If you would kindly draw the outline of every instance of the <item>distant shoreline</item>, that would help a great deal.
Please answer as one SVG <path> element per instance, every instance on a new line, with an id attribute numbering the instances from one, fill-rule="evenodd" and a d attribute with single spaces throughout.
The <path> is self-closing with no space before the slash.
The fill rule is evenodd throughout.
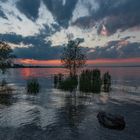
<path id="1" fill-rule="evenodd" d="M 17 67 L 15 66 L 13 67 L 9 67 L 12 68 L 65 68 L 62 66 L 21 66 Z"/>
<path id="2" fill-rule="evenodd" d="M 14 66 L 12 67 L 8 67 L 11 68 L 65 68 L 62 66 L 20 66 L 18 67 Z M 86 67 L 89 68 L 96 67 L 94 68 L 103 67 L 140 67 L 140 65 L 136 65 L 132 66 L 133 65 L 123 66 L 120 65 L 116 66 L 106 65 L 100 66 L 95 65 L 91 66 L 85 66 L 86 69 Z"/>

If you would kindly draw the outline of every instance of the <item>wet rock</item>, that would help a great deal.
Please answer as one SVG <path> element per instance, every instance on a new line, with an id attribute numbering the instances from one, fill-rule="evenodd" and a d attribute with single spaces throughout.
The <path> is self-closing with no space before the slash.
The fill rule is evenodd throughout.
<path id="1" fill-rule="evenodd" d="M 97 116 L 99 123 L 103 126 L 110 129 L 123 130 L 125 128 L 125 124 L 124 117 L 119 115 L 116 115 L 104 112 L 99 112 Z"/>

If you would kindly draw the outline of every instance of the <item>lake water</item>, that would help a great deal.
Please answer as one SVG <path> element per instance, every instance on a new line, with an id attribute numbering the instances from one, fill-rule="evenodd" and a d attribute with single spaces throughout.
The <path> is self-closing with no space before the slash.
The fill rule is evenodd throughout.
<path id="1" fill-rule="evenodd" d="M 0 80 L 5 79 L 9 85 L 15 89 L 11 96 L 5 97 L 2 95 L 0 95 L 0 140 L 88 140 L 140 140 L 140 67 L 125 67 L 127 68 L 119 67 L 115 68 L 107 67 L 108 68 L 103 67 L 99 69 L 101 69 L 102 73 L 109 71 L 112 77 L 112 90 L 110 93 L 90 94 L 85 98 L 75 98 L 71 97 L 69 92 L 64 92 L 60 90 L 54 88 L 53 82 L 53 78 L 52 78 L 54 74 L 62 73 L 67 74 L 67 70 L 60 68 L 44 68 L 32 69 L 28 68 L 20 69 L 10 69 L 6 75 L 0 75 Z M 96 116 L 99 111 L 103 111 L 120 114 L 120 115 L 124 116 L 126 123 L 126 128 L 122 131 L 113 130 L 102 127 L 99 123 Z M 26 82 L 30 77 L 37 78 L 41 86 L 41 91 L 36 95 L 30 95 L 26 93 Z"/>

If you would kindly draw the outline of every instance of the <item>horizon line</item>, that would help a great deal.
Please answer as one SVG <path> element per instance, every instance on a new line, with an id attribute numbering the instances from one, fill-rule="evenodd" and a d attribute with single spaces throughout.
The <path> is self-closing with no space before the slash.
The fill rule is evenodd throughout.
<path id="1" fill-rule="evenodd" d="M 140 57 L 135 57 L 137 58 L 114 58 L 116 59 L 106 58 L 92 59 L 88 59 L 86 63 L 86 65 L 90 65 L 88 66 L 93 65 L 123 65 L 121 64 L 128 65 L 135 65 L 140 64 Z M 24 59 L 18 58 L 20 59 L 16 59 L 15 61 L 18 65 L 19 64 L 34 66 L 62 66 L 61 60 L 60 59 L 44 60 L 28 59 Z"/>

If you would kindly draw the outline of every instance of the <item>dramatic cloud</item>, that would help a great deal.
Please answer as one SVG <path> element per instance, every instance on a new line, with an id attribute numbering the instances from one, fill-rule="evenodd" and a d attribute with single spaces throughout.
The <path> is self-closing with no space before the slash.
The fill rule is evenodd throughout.
<path id="1" fill-rule="evenodd" d="M 16 4 L 19 10 L 23 13 L 29 18 L 30 18 L 34 20 L 38 18 L 38 14 L 40 5 L 40 0 L 33 0 L 35 1 L 31 0 L 21 0 L 16 3 Z"/>
<path id="2" fill-rule="evenodd" d="M 108 42 L 108 44 L 104 47 L 100 48 L 102 47 L 97 47 L 93 49 L 88 52 L 89 53 L 88 57 L 89 55 L 89 59 L 106 58 L 131 58 L 132 56 L 135 57 L 139 57 L 140 53 L 140 43 L 129 43 L 129 42 L 125 40 L 122 40 L 118 41 L 114 41 Z"/>
<path id="3" fill-rule="evenodd" d="M 139 26 L 140 24 L 140 5 L 140 1 L 136 0 L 100 0 L 96 0 L 95 2 L 97 6 L 92 9 L 93 6 L 91 5 L 84 10 L 86 15 L 81 18 L 80 16 L 74 23 L 75 24 L 79 25 L 79 24 L 84 27 L 91 27 L 91 25 L 95 26 L 95 23 L 102 24 L 100 25 L 104 24 L 108 29 L 110 33 L 111 34 L 115 32 L 119 29 L 120 29 L 124 30 L 135 26 Z M 85 23 L 86 20 L 86 25 Z M 90 14 L 89 12 L 90 10 Z"/>
<path id="4" fill-rule="evenodd" d="M 17 7 L 18 2 L 20 2 L 20 0 L 16 0 L 10 1 L 12 0 L 7 0 L 7 2 L 2 2 L 0 1 L 1 8 L 0 10 L 5 14 L 5 18 L 1 17 L 0 18 L 1 21 L 0 24 L 2 28 L 1 27 L 0 33 L 14 33 L 19 34 L 23 36 L 30 36 L 38 34 L 44 32 L 42 31 L 46 31 L 46 27 L 51 33 L 54 30 L 57 25 L 57 24 L 54 19 L 52 15 L 46 7 L 42 1 L 40 4 L 40 6 L 38 10 L 38 15 L 36 21 L 33 21 L 34 17 L 35 18 L 33 14 L 32 17 L 29 18 L 30 15 L 26 16 L 26 10 L 23 12 L 20 11 Z M 30 4 L 31 8 L 32 10 L 32 6 Z M 48 35 L 48 30 L 47 31 L 46 35 L 47 33 Z"/>
<path id="5" fill-rule="evenodd" d="M 50 11 L 59 24 L 63 26 L 67 27 L 70 19 L 71 19 L 73 11 L 74 11 L 77 1 L 78 0 L 43 0 L 47 7 Z"/>
<path id="6" fill-rule="evenodd" d="M 14 52 L 17 57 L 18 58 L 39 59 L 37 60 L 52 59 L 59 59 L 63 48 L 58 46 L 56 47 L 52 47 L 50 41 L 46 42 L 46 41 L 42 39 L 43 37 L 42 35 L 38 36 L 36 36 L 22 37 L 21 35 L 11 34 L 7 34 L 3 35 L 0 35 L 0 38 L 4 38 L 4 40 L 14 46 Z M 12 42 L 13 44 L 10 43 Z M 15 44 L 17 45 L 14 45 Z"/>
<path id="7" fill-rule="evenodd" d="M 2 10 L 0 10 L 0 17 L 7 19 L 7 17 L 6 16 Z M 0 7 L 0 9 L 1 9 L 1 8 Z"/>
<path id="8" fill-rule="evenodd" d="M 47 59 L 45 60 L 56 59 L 60 59 L 60 55 L 62 51 L 62 48 L 61 47 L 53 48 L 55 47 L 50 47 L 51 44 L 50 43 L 46 43 L 45 46 L 31 46 L 24 48 L 15 48 L 14 52 L 18 55 L 18 58 L 22 58 L 26 59 L 24 58 L 31 59 L 43 60 Z"/>
<path id="9" fill-rule="evenodd" d="M 8 42 L 13 47 L 15 52 L 18 57 L 22 58 L 45 59 L 59 59 L 63 46 L 67 43 L 68 39 L 83 38 L 85 40 L 81 45 L 84 49 L 90 59 L 99 58 L 117 58 L 140 57 L 140 38 L 139 40 L 140 33 L 140 0 L 0 0 L 0 40 L 4 40 Z"/>

